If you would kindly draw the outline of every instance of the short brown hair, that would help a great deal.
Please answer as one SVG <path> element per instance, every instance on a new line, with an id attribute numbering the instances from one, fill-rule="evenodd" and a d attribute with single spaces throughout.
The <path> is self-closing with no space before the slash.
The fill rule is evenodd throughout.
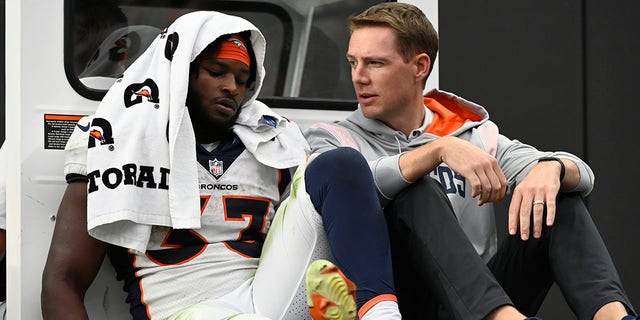
<path id="1" fill-rule="evenodd" d="M 410 4 L 394 2 L 388 2 L 372 6 L 363 12 L 357 15 L 349 17 L 349 23 L 350 31 L 352 32 L 362 27 L 371 26 L 385 26 L 391 28 L 397 39 L 398 49 L 404 60 L 407 63 L 412 56 L 422 53 L 426 53 L 431 60 L 432 65 L 436 58 L 438 50 L 438 34 L 424 13 L 418 8 Z"/>

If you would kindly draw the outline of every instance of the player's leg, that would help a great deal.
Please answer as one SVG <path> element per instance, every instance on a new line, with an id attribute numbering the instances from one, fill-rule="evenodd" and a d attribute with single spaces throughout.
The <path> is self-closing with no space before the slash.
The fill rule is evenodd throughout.
<path id="1" fill-rule="evenodd" d="M 323 228 L 321 218 L 312 205 L 308 195 L 305 191 L 304 174 L 306 163 L 302 163 L 293 177 L 290 196 L 284 200 L 278 209 L 268 232 L 260 259 L 260 263 L 253 282 L 253 298 L 255 311 L 260 314 L 275 319 L 287 319 L 291 320 L 309 317 L 304 280 L 306 270 L 310 263 L 317 259 L 332 259 Z"/>
<path id="2" fill-rule="evenodd" d="M 172 315 L 168 320 L 226 320 L 230 319 L 261 320 L 269 320 L 270 318 L 255 313 L 254 308 L 252 292 L 252 280 L 249 279 L 225 295 L 213 300 L 204 301 L 188 306 Z"/>
<path id="3" fill-rule="evenodd" d="M 199 303 L 188 307 L 171 316 L 168 320 L 231 320 L 229 319 L 238 320 L 269 320 L 271 319 L 257 314 L 244 313 L 237 310 L 232 307 L 216 303 L 219 301 L 211 301 L 207 302 Z"/>
<path id="4" fill-rule="evenodd" d="M 385 219 L 368 163 L 360 153 L 351 148 L 340 148 L 319 154 L 308 166 L 305 173 L 306 189 L 315 208 L 321 215 L 324 227 L 336 264 L 357 287 L 357 301 L 359 318 L 393 319 L 394 311 L 399 318 L 393 283 L 390 248 Z"/>
<path id="5" fill-rule="evenodd" d="M 313 260 L 335 256 L 336 263 L 359 288 L 358 295 L 360 311 L 366 311 L 380 299 L 394 300 L 390 260 L 386 227 L 368 165 L 360 154 L 351 149 L 341 148 L 318 155 L 307 167 L 301 165 L 293 178 L 290 197 L 279 207 L 266 240 L 259 267 L 254 280 L 254 299 L 256 312 L 273 318 L 288 317 L 291 313 L 300 312 L 299 301 L 304 302 L 307 314 L 305 292 L 300 290 L 306 269 Z M 317 197 L 322 216 L 317 211 L 312 199 Z M 332 243 L 331 252 L 326 246 L 327 242 Z M 377 309 L 389 304 L 383 303 Z M 323 219 L 327 225 L 323 229 Z"/>

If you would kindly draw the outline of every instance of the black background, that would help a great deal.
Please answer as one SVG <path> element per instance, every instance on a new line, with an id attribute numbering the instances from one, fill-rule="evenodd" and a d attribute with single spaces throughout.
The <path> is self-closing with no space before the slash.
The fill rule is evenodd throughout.
<path id="1" fill-rule="evenodd" d="M 454 93 L 485 106 L 503 134 L 548 151 L 565 150 L 580 156 L 590 164 L 596 175 L 595 189 L 588 198 L 589 208 L 616 264 L 626 290 L 635 306 L 640 309 L 640 251 L 637 247 L 640 227 L 640 206 L 637 182 L 639 178 L 637 128 L 639 115 L 637 99 L 640 51 L 640 1 L 610 0 L 482 1 L 445 0 L 439 2 L 440 55 L 440 88 Z M 575 319 L 558 288 L 554 285 L 539 314 L 544 319 Z M 504 219 L 499 225 L 501 232 L 507 233 Z"/>

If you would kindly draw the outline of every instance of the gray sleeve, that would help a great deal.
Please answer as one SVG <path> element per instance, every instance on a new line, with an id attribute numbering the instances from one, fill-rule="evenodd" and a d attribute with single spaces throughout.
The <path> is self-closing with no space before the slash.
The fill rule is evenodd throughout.
<path id="1" fill-rule="evenodd" d="M 507 192 L 511 193 L 516 185 L 520 183 L 537 163 L 539 158 L 549 156 L 568 159 L 572 160 L 578 167 L 580 171 L 580 180 L 576 188 L 571 192 L 579 192 L 582 196 L 586 196 L 592 191 L 595 180 L 594 174 L 590 167 L 582 160 L 578 157 L 568 152 L 548 152 L 540 151 L 529 145 L 516 140 L 511 140 L 503 135 L 499 135 L 496 157 L 507 179 L 509 187 Z"/>
<path id="2" fill-rule="evenodd" d="M 382 157 L 369 162 L 376 186 L 381 197 L 385 200 L 392 200 L 403 189 L 412 183 L 406 180 L 405 180 L 400 170 L 399 163 L 400 154 L 392 156 Z"/>
<path id="3" fill-rule="evenodd" d="M 334 149 L 338 147 L 342 146 L 341 142 L 332 134 L 328 131 L 322 128 L 314 126 L 309 127 L 311 128 L 306 129 L 303 133 L 306 139 L 309 144 L 311 149 L 311 153 L 320 153 Z"/>
<path id="4" fill-rule="evenodd" d="M 578 157 L 572 154 L 565 152 L 554 152 L 549 155 L 554 156 L 559 158 L 563 158 L 572 160 L 577 166 L 579 170 L 580 174 L 580 179 L 578 185 L 570 192 L 579 192 L 585 198 L 593 190 L 595 182 L 595 177 L 594 173 L 588 164 Z"/>

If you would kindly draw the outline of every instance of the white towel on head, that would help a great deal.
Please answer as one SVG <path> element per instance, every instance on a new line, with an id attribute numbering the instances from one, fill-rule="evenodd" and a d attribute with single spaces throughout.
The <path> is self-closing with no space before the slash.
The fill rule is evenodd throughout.
<path id="1" fill-rule="evenodd" d="M 303 158 L 308 147 L 297 126 L 274 113 L 263 104 L 255 100 L 264 78 L 265 40 L 257 28 L 244 19 L 216 12 L 194 12 L 182 16 L 160 33 L 150 46 L 109 90 L 97 109 L 90 128 L 89 148 L 87 156 L 88 188 L 88 233 L 99 240 L 141 252 L 145 251 L 153 225 L 196 229 L 200 227 L 200 208 L 194 132 L 185 103 L 188 87 L 190 62 L 209 44 L 222 35 L 251 31 L 250 39 L 257 63 L 255 84 L 247 93 L 239 120 L 233 129 L 259 161 L 279 168 L 295 166 Z"/>

